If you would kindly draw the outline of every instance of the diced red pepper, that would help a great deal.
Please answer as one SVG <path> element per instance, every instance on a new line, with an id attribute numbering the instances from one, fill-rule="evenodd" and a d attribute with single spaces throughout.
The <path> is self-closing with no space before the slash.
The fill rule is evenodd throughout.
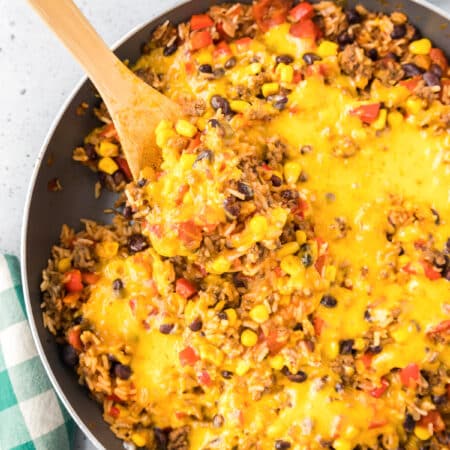
<path id="1" fill-rule="evenodd" d="M 191 74 L 195 73 L 195 66 L 193 62 L 189 61 L 185 63 L 185 70 L 188 75 L 193 75 Z"/>
<path id="2" fill-rule="evenodd" d="M 212 381 L 210 376 L 208 372 L 206 370 L 202 370 L 198 376 L 199 382 L 203 385 L 209 387 L 212 385 Z"/>
<path id="3" fill-rule="evenodd" d="M 407 88 L 410 92 L 414 92 L 414 91 L 416 88 L 421 79 L 421 76 L 415 76 L 415 77 L 405 80 L 400 81 L 399 84 Z"/>
<path id="4" fill-rule="evenodd" d="M 228 56 L 232 54 L 231 50 L 227 42 L 223 41 L 222 41 L 217 44 L 213 53 L 214 58 L 219 58 L 223 56 Z"/>
<path id="5" fill-rule="evenodd" d="M 440 413 L 439 412 L 435 410 L 430 410 L 426 416 L 422 417 L 418 423 L 421 427 L 427 428 L 431 423 L 433 426 L 433 431 L 436 432 L 444 431 L 445 429 L 445 424 Z"/>
<path id="6" fill-rule="evenodd" d="M 200 146 L 201 142 L 200 133 L 198 133 L 192 138 L 191 138 L 188 146 L 186 150 L 186 153 L 190 153 L 192 152 Z"/>
<path id="7" fill-rule="evenodd" d="M 82 275 L 80 271 L 76 269 L 74 269 L 67 272 L 66 271 L 65 278 L 64 276 L 65 281 L 64 285 L 66 290 L 69 292 L 77 292 L 82 291 L 83 287 L 82 280 Z"/>
<path id="8" fill-rule="evenodd" d="M 90 272 L 84 272 L 82 275 L 82 281 L 86 284 L 90 285 L 94 284 L 98 282 L 100 278 L 100 275 Z"/>
<path id="9" fill-rule="evenodd" d="M 197 293 L 197 288 L 188 280 L 184 278 L 180 278 L 176 280 L 176 292 L 180 295 L 186 299 L 188 299 Z"/>
<path id="10" fill-rule="evenodd" d="M 201 14 L 199 15 L 194 15 L 191 17 L 190 26 L 192 31 L 200 30 L 206 28 L 213 26 L 214 24 L 213 20 L 206 14 Z"/>
<path id="11" fill-rule="evenodd" d="M 266 336 L 264 335 L 263 334 L 263 339 L 265 339 L 271 355 L 275 355 L 276 354 L 282 350 L 286 344 L 286 341 L 284 340 L 279 339 L 279 334 L 277 330 L 275 329 L 271 329 Z"/>
<path id="12" fill-rule="evenodd" d="M 179 353 L 179 359 L 182 366 L 186 366 L 187 365 L 192 366 L 200 359 L 198 355 L 192 347 L 189 346 L 185 348 Z"/>
<path id="13" fill-rule="evenodd" d="M 82 343 L 80 337 L 81 331 L 79 326 L 74 326 L 76 327 L 71 328 L 68 333 L 68 341 L 71 346 L 76 350 L 81 352 L 83 348 Z"/>
<path id="14" fill-rule="evenodd" d="M 442 276 L 441 272 L 437 271 L 430 263 L 424 260 L 423 260 L 421 261 L 420 261 L 422 266 L 423 266 L 425 276 L 430 280 L 434 281 L 440 279 Z"/>
<path id="15" fill-rule="evenodd" d="M 211 34 L 208 30 L 202 30 L 194 33 L 191 37 L 191 47 L 193 51 L 198 50 L 206 47 L 212 44 L 213 40 Z"/>
<path id="16" fill-rule="evenodd" d="M 380 107 L 380 103 L 376 103 L 370 104 L 360 106 L 351 111 L 351 114 L 357 116 L 364 122 L 369 124 L 375 121 L 379 115 Z"/>
<path id="17" fill-rule="evenodd" d="M 277 266 L 276 268 L 275 266 L 274 272 L 277 277 L 279 277 L 283 276 L 283 269 L 282 271 L 281 267 Z"/>
<path id="18" fill-rule="evenodd" d="M 121 170 L 124 174 L 127 180 L 127 181 L 131 181 L 133 178 L 131 171 L 129 167 L 128 163 L 125 158 L 119 157 L 118 156 L 115 160 Z"/>
<path id="19" fill-rule="evenodd" d="M 239 51 L 246 51 L 253 41 L 253 39 L 249 37 L 245 37 L 234 41 L 234 42 L 237 47 Z"/>
<path id="20" fill-rule="evenodd" d="M 431 61 L 435 64 L 439 65 L 445 74 L 448 68 L 448 62 L 446 57 L 444 53 L 441 49 L 437 48 L 432 48 L 429 54 Z"/>
<path id="21" fill-rule="evenodd" d="M 180 186 L 178 190 L 178 195 L 175 201 L 176 205 L 179 206 L 183 203 L 183 200 L 185 195 L 189 190 L 189 185 L 185 184 L 184 184 Z"/>
<path id="22" fill-rule="evenodd" d="M 62 300 L 65 305 L 69 307 L 75 307 L 77 302 L 79 299 L 81 295 L 81 293 L 79 292 L 72 292 L 64 296 L 63 300 Z"/>
<path id="23" fill-rule="evenodd" d="M 109 411 L 109 415 L 110 415 L 115 418 L 119 417 L 120 413 L 120 411 L 118 407 L 112 406 Z"/>
<path id="24" fill-rule="evenodd" d="M 380 398 L 385 392 L 389 386 L 389 382 L 386 379 L 382 378 L 381 381 L 381 386 L 374 388 L 369 391 L 370 395 L 374 397 L 375 398 Z"/>
<path id="25" fill-rule="evenodd" d="M 298 84 L 303 78 L 302 74 L 299 70 L 295 70 L 294 72 L 293 79 L 294 80 L 292 80 L 294 84 Z"/>
<path id="26" fill-rule="evenodd" d="M 316 336 L 320 337 L 321 334 L 324 326 L 325 325 L 325 321 L 319 317 L 317 316 L 316 315 L 313 319 L 313 325 L 315 332 Z"/>
<path id="27" fill-rule="evenodd" d="M 310 3 L 306 2 L 301 2 L 289 11 L 289 15 L 293 20 L 294 22 L 298 22 L 307 19 L 311 19 L 314 15 L 314 9 L 312 5 Z"/>
<path id="28" fill-rule="evenodd" d="M 117 396 L 117 395 L 113 393 L 114 394 L 111 394 L 107 396 L 108 400 L 111 400 L 115 402 L 122 402 L 122 399 Z"/>
<path id="29" fill-rule="evenodd" d="M 302 21 L 291 25 L 289 32 L 292 36 L 304 39 L 311 39 L 315 42 L 322 34 L 320 29 L 311 19 L 306 19 Z"/>
<path id="30" fill-rule="evenodd" d="M 277 25 L 281 24 L 286 21 L 289 9 L 292 5 L 292 0 L 258 0 L 253 5 L 253 15 L 258 26 L 264 32 Z"/>
<path id="31" fill-rule="evenodd" d="M 200 226 L 196 225 L 194 221 L 190 220 L 191 221 L 182 222 L 178 224 L 178 235 L 180 239 L 186 246 L 190 247 L 199 244 L 202 238 L 202 231 Z"/>
<path id="32" fill-rule="evenodd" d="M 364 353 L 360 358 L 366 369 L 367 370 L 369 370 L 371 367 L 373 356 L 373 354 L 369 353 Z"/>
<path id="33" fill-rule="evenodd" d="M 402 383 L 405 387 L 415 387 L 420 377 L 420 372 L 419 367 L 416 363 L 412 363 L 403 368 L 400 372 L 400 379 Z"/>

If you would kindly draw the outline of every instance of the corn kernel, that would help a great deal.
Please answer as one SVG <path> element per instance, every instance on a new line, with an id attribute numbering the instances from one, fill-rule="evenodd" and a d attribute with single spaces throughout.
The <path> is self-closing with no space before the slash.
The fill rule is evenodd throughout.
<path id="1" fill-rule="evenodd" d="M 177 121 L 175 128 L 176 131 L 179 135 L 190 138 L 194 137 L 197 132 L 198 131 L 196 126 L 192 124 L 188 121 L 183 119 L 181 119 Z"/>
<path id="2" fill-rule="evenodd" d="M 330 265 L 325 267 L 325 277 L 328 281 L 333 282 L 336 280 L 336 276 L 337 270 L 335 266 L 334 265 Z"/>
<path id="3" fill-rule="evenodd" d="M 276 69 L 276 73 L 279 77 L 280 81 L 284 83 L 292 83 L 294 75 L 294 69 L 292 66 L 284 64 L 285 63 L 281 63 L 277 65 Z"/>
<path id="4" fill-rule="evenodd" d="M 410 333 L 407 327 L 401 327 L 391 332 L 391 335 L 394 340 L 399 343 L 405 343 L 409 340 L 410 336 Z"/>
<path id="5" fill-rule="evenodd" d="M 163 128 L 155 133 L 156 137 L 156 143 L 158 147 L 162 149 L 166 146 L 169 139 L 175 136 L 175 131 L 170 128 Z"/>
<path id="6" fill-rule="evenodd" d="M 268 97 L 268 96 L 276 94 L 279 90 L 279 84 L 274 82 L 272 83 L 265 83 L 262 87 L 262 93 L 264 97 Z"/>
<path id="7" fill-rule="evenodd" d="M 338 46 L 336 43 L 329 41 L 325 40 L 320 43 L 320 44 L 316 51 L 317 54 L 322 58 L 324 58 L 330 56 L 334 56 L 337 54 Z"/>
<path id="8" fill-rule="evenodd" d="M 411 262 L 411 261 L 410 257 L 405 254 L 398 256 L 398 265 L 399 267 L 403 267 L 407 265 L 407 264 Z"/>
<path id="9" fill-rule="evenodd" d="M 283 271 L 289 275 L 293 276 L 297 276 L 301 274 L 303 270 L 303 267 L 301 263 L 299 258 L 293 255 L 289 255 L 284 257 L 281 261 L 280 266 Z"/>
<path id="10" fill-rule="evenodd" d="M 145 434 L 141 432 L 136 432 L 131 435 L 131 438 L 134 444 L 139 447 L 142 447 L 146 445 L 147 441 Z"/>
<path id="11" fill-rule="evenodd" d="M 406 104 L 406 109 L 409 114 L 417 114 L 422 110 L 423 106 L 423 101 L 419 98 L 417 98 L 411 97 L 407 99 Z"/>
<path id="12" fill-rule="evenodd" d="M 291 161 L 284 164 L 284 176 L 287 182 L 287 183 L 292 184 L 296 183 L 300 175 L 301 171 L 301 165 L 297 162 L 295 161 Z"/>
<path id="13" fill-rule="evenodd" d="M 344 433 L 346 438 L 351 439 L 352 439 L 358 436 L 359 432 L 357 428 L 351 425 L 346 428 L 345 433 Z"/>
<path id="14" fill-rule="evenodd" d="M 248 102 L 240 100 L 234 100 L 230 102 L 230 107 L 234 112 L 241 113 L 245 113 L 251 106 Z"/>
<path id="15" fill-rule="evenodd" d="M 106 173 L 110 175 L 114 174 L 119 168 L 117 164 L 114 160 L 109 157 L 103 157 L 105 158 L 101 158 L 98 164 L 98 169 L 101 171 Z"/>
<path id="16" fill-rule="evenodd" d="M 305 243 L 307 239 L 306 233 L 302 230 L 297 230 L 295 234 L 296 234 L 296 238 L 297 242 L 301 245 Z"/>
<path id="17" fill-rule="evenodd" d="M 235 310 L 236 309 L 229 308 L 224 311 L 226 313 L 228 321 L 231 326 L 233 326 L 236 324 L 237 318 L 237 314 Z"/>
<path id="18" fill-rule="evenodd" d="M 60 273 L 64 273 L 71 269 L 71 258 L 62 258 L 58 263 L 58 270 Z"/>
<path id="19" fill-rule="evenodd" d="M 300 246 L 297 241 L 293 241 L 285 244 L 278 250 L 276 254 L 279 259 L 282 259 L 283 257 L 297 253 L 300 248 Z"/>
<path id="20" fill-rule="evenodd" d="M 282 355 L 279 354 L 269 359 L 269 363 L 272 369 L 273 368 L 275 370 L 280 370 L 284 367 L 285 363 L 285 361 Z"/>
<path id="21" fill-rule="evenodd" d="M 166 119 L 162 119 L 158 124 L 155 130 L 155 133 L 157 133 L 165 129 L 172 129 L 173 125 L 172 122 Z"/>
<path id="22" fill-rule="evenodd" d="M 250 318 L 254 321 L 260 324 L 263 323 L 269 319 L 269 315 L 270 311 L 268 309 L 263 303 L 252 308 L 250 312 L 249 313 Z"/>
<path id="23" fill-rule="evenodd" d="M 340 439 L 336 439 L 333 444 L 333 448 L 336 450 L 352 450 L 353 446 L 351 445 L 349 441 L 339 438 Z"/>
<path id="24" fill-rule="evenodd" d="M 425 55 L 429 54 L 430 51 L 432 46 L 430 40 L 425 38 L 421 39 L 411 42 L 409 46 L 409 51 L 414 54 L 417 55 Z"/>
<path id="25" fill-rule="evenodd" d="M 261 72 L 262 68 L 262 64 L 260 63 L 254 62 L 256 63 L 252 63 L 246 68 L 246 72 L 251 75 L 256 75 Z"/>
<path id="26" fill-rule="evenodd" d="M 425 441 L 431 438 L 433 434 L 427 427 L 416 425 L 414 429 L 414 433 L 419 440 Z"/>
<path id="27" fill-rule="evenodd" d="M 389 113 L 387 119 L 388 123 L 391 128 L 395 128 L 399 126 L 400 126 L 403 121 L 403 116 L 400 112 L 396 111 L 393 111 Z"/>
<path id="28" fill-rule="evenodd" d="M 253 237 L 254 241 L 260 241 L 264 239 L 267 233 L 268 229 L 268 222 L 266 217 L 259 215 L 255 215 L 249 220 L 248 228 Z"/>
<path id="29" fill-rule="evenodd" d="M 382 130 L 385 128 L 386 124 L 387 114 L 387 110 L 383 108 L 384 109 L 380 109 L 379 114 L 377 118 L 371 125 L 375 130 Z"/>
<path id="30" fill-rule="evenodd" d="M 111 142 L 106 141 L 102 141 L 99 146 L 97 150 L 97 152 L 100 156 L 105 157 L 114 157 L 118 156 L 119 152 L 119 149 L 117 145 Z"/>
<path id="31" fill-rule="evenodd" d="M 250 368 L 250 364 L 249 362 L 244 360 L 240 360 L 237 364 L 235 371 L 238 376 L 242 376 L 246 374 Z"/>
<path id="32" fill-rule="evenodd" d="M 257 334 L 253 331 L 249 329 L 246 329 L 242 332 L 241 337 L 241 343 L 246 347 L 251 347 L 255 346 L 258 340 L 258 338 Z"/>
<path id="33" fill-rule="evenodd" d="M 213 57 L 212 52 L 208 49 L 203 49 L 199 51 L 198 51 L 195 58 L 196 58 L 196 62 L 200 65 L 205 64 L 212 64 L 213 62 Z"/>
<path id="34" fill-rule="evenodd" d="M 113 257 L 117 254 L 119 246 L 118 242 L 112 241 L 104 241 L 100 243 L 97 243 L 95 247 L 95 251 L 98 257 L 104 259 L 109 259 Z"/>
<path id="35" fill-rule="evenodd" d="M 333 340 L 329 342 L 327 346 L 327 356 L 331 359 L 336 359 L 339 354 L 339 347 L 338 343 L 334 340 Z"/>
<path id="36" fill-rule="evenodd" d="M 213 260 L 209 267 L 211 273 L 220 274 L 222 274 L 230 270 L 231 265 L 229 261 L 223 255 L 219 255 L 214 261 Z"/>
<path id="37" fill-rule="evenodd" d="M 365 347 L 365 343 L 364 339 L 360 338 L 356 338 L 354 341 L 353 348 L 356 350 L 363 350 Z"/>

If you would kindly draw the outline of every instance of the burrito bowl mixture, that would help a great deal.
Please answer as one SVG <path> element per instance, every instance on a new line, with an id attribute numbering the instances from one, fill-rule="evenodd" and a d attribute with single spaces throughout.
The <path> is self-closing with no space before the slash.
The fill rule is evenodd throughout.
<path id="1" fill-rule="evenodd" d="M 186 117 L 176 123 L 162 121 L 155 132 L 163 161 L 158 171 L 146 167 L 133 183 L 114 128 L 103 105 L 95 111 L 102 122 L 74 152 L 73 158 L 98 172 L 97 196 L 101 186 L 123 194 L 120 212 L 107 227 L 84 219 L 85 230 L 77 233 L 65 225 L 42 279 L 44 323 L 61 345 L 62 357 L 102 406 L 105 420 L 128 449 L 442 449 L 450 447 L 450 82 L 447 58 L 398 11 L 388 15 L 368 11 L 362 6 L 346 10 L 329 1 L 293 4 L 287 0 L 260 0 L 252 5 L 220 5 L 176 27 L 166 22 L 156 30 L 133 69 L 143 79 L 179 103 Z"/>

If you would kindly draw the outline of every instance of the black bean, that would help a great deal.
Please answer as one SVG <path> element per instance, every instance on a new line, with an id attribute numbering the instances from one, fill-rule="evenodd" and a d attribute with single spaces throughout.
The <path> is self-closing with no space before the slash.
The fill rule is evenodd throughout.
<path id="1" fill-rule="evenodd" d="M 137 181 L 137 186 L 141 188 L 145 186 L 147 182 L 148 181 L 144 178 L 142 178 Z"/>
<path id="2" fill-rule="evenodd" d="M 79 358 L 78 354 L 74 347 L 73 347 L 69 344 L 67 344 L 62 347 L 62 358 L 65 364 L 70 367 L 73 368 L 78 364 Z"/>
<path id="3" fill-rule="evenodd" d="M 310 244 L 304 243 L 300 248 L 300 258 L 302 263 L 306 268 L 311 266 L 313 263 L 313 258 L 311 253 L 311 249 L 309 245 Z"/>
<path id="4" fill-rule="evenodd" d="M 393 30 L 391 33 L 390 37 L 393 39 L 398 39 L 403 38 L 406 34 L 406 28 L 405 24 L 396 24 L 398 25 L 394 25 Z"/>
<path id="5" fill-rule="evenodd" d="M 234 67 L 236 65 L 237 61 L 235 57 L 231 57 L 226 61 L 224 65 L 225 69 L 230 69 Z"/>
<path id="6" fill-rule="evenodd" d="M 96 160 L 98 159 L 98 155 L 96 151 L 95 150 L 95 146 L 92 144 L 86 144 L 84 148 L 86 154 L 90 160 Z"/>
<path id="7" fill-rule="evenodd" d="M 274 187 L 280 187 L 282 184 L 282 179 L 276 175 L 272 175 L 271 178 L 271 182 Z"/>
<path id="8" fill-rule="evenodd" d="M 102 172 L 98 172 L 97 174 L 100 184 L 104 187 L 106 186 L 106 182 L 108 175 L 106 173 Z"/>
<path id="9" fill-rule="evenodd" d="M 238 272 L 234 272 L 232 276 L 233 283 L 236 288 L 246 288 L 247 286 L 247 282 L 245 276 L 241 274 L 243 273 Z"/>
<path id="10" fill-rule="evenodd" d="M 177 45 L 176 39 L 173 43 L 165 47 L 163 51 L 163 55 L 167 57 L 175 53 L 178 48 L 178 43 Z"/>
<path id="11" fill-rule="evenodd" d="M 331 203 L 335 201 L 336 199 L 336 197 L 334 193 L 329 192 L 325 194 L 325 197 L 327 201 Z"/>
<path id="12" fill-rule="evenodd" d="M 213 95 L 211 98 L 210 103 L 213 109 L 217 110 L 221 109 L 223 114 L 226 115 L 230 114 L 231 112 L 230 104 L 229 104 L 228 100 L 223 97 L 219 95 Z"/>
<path id="13" fill-rule="evenodd" d="M 406 414 L 405 419 L 403 423 L 403 426 L 406 432 L 411 433 L 414 431 L 415 426 L 415 422 L 413 416 L 410 414 Z"/>
<path id="14" fill-rule="evenodd" d="M 303 325 L 300 323 L 296 323 L 293 329 L 293 331 L 303 331 Z"/>
<path id="15" fill-rule="evenodd" d="M 286 367 L 287 366 L 283 367 L 282 372 L 291 382 L 301 383 L 307 380 L 307 374 L 303 371 L 301 371 L 301 370 L 294 374 L 290 372 L 288 368 Z"/>
<path id="16" fill-rule="evenodd" d="M 299 182 L 303 183 L 307 182 L 309 178 L 308 174 L 304 171 L 301 171 L 301 172 L 299 176 Z"/>
<path id="17" fill-rule="evenodd" d="M 276 440 L 275 443 L 275 449 L 278 450 L 287 450 L 291 448 L 291 446 L 290 442 L 282 440 Z"/>
<path id="18" fill-rule="evenodd" d="M 278 55 L 276 58 L 276 63 L 279 64 L 279 63 L 290 64 L 294 61 L 294 58 L 292 56 L 285 54 L 281 55 Z"/>
<path id="19" fill-rule="evenodd" d="M 118 278 L 113 281 L 113 285 L 112 285 L 114 290 L 117 291 L 121 291 L 123 288 L 124 287 L 123 282 L 122 280 Z"/>
<path id="20" fill-rule="evenodd" d="M 114 366 L 114 375 L 119 378 L 124 380 L 128 380 L 130 378 L 132 371 L 131 373 L 131 368 L 127 365 L 121 364 L 119 363 Z"/>
<path id="21" fill-rule="evenodd" d="M 127 219 L 131 219 L 132 215 L 132 208 L 129 206 L 125 206 L 122 211 L 122 215 Z"/>
<path id="22" fill-rule="evenodd" d="M 443 74 L 443 71 L 440 65 L 432 63 L 434 64 L 431 64 L 429 71 L 438 77 L 441 78 Z"/>
<path id="23" fill-rule="evenodd" d="M 447 403 L 448 401 L 447 395 L 432 395 L 432 400 L 435 405 L 442 405 Z"/>
<path id="24" fill-rule="evenodd" d="M 305 145 L 301 147 L 300 152 L 303 155 L 311 153 L 313 149 L 311 145 Z"/>
<path id="25" fill-rule="evenodd" d="M 423 74 L 423 69 L 419 68 L 416 64 L 412 63 L 407 63 L 402 65 L 402 68 L 405 74 L 405 78 L 408 78 Z"/>
<path id="26" fill-rule="evenodd" d="M 392 52 L 388 52 L 385 56 L 385 58 L 387 58 L 391 59 L 398 62 L 399 58 L 396 54 Z"/>
<path id="27" fill-rule="evenodd" d="M 225 74 L 225 70 L 222 68 L 216 68 L 213 73 L 215 78 L 218 79 L 224 76 Z"/>
<path id="28" fill-rule="evenodd" d="M 370 353 L 373 354 L 377 354 L 381 353 L 383 349 L 381 345 L 372 345 L 374 346 L 369 346 L 367 350 L 369 354 Z"/>
<path id="29" fill-rule="evenodd" d="M 345 14 L 348 22 L 350 24 L 356 24 L 361 22 L 362 20 L 362 18 L 360 14 L 353 8 L 351 9 L 346 10 Z"/>
<path id="30" fill-rule="evenodd" d="M 169 442 L 169 435 L 170 429 L 163 429 L 155 427 L 154 430 L 153 428 L 154 433 L 156 448 L 158 450 L 167 450 Z"/>
<path id="31" fill-rule="evenodd" d="M 159 328 L 159 331 L 163 334 L 170 334 L 174 327 L 174 324 L 161 324 Z"/>
<path id="32" fill-rule="evenodd" d="M 211 150 L 207 149 L 200 151 L 193 164 L 194 166 L 199 162 L 203 160 L 205 160 L 209 162 L 210 163 L 214 161 L 214 154 Z"/>
<path id="33" fill-rule="evenodd" d="M 321 57 L 313 53 L 308 53 L 310 52 L 303 54 L 302 58 L 307 65 L 312 65 L 314 62 L 315 61 L 321 60 Z"/>
<path id="34" fill-rule="evenodd" d="M 189 326 L 190 330 L 194 332 L 200 331 L 202 328 L 203 324 L 201 319 L 200 318 L 196 318 Z"/>
<path id="35" fill-rule="evenodd" d="M 219 414 L 216 414 L 213 418 L 212 423 L 214 428 L 219 428 L 223 426 L 224 422 L 225 421 L 223 416 Z"/>
<path id="36" fill-rule="evenodd" d="M 208 122 L 209 125 L 214 128 L 220 127 L 220 122 L 216 119 L 212 118 L 214 119 L 210 119 Z"/>
<path id="37" fill-rule="evenodd" d="M 224 370 L 220 372 L 222 373 L 221 374 L 224 379 L 231 379 L 233 377 L 233 373 L 231 371 Z"/>
<path id="38" fill-rule="evenodd" d="M 378 58 L 378 51 L 374 48 L 367 50 L 367 55 L 372 61 L 376 61 Z"/>
<path id="39" fill-rule="evenodd" d="M 369 310 L 365 310 L 364 313 L 364 319 L 369 322 L 372 320 L 371 315 Z"/>
<path id="40" fill-rule="evenodd" d="M 206 73 L 210 74 L 213 73 L 213 69 L 211 65 L 209 64 L 201 64 L 198 69 L 200 73 Z"/>
<path id="41" fill-rule="evenodd" d="M 344 339 L 346 340 L 341 340 L 339 343 L 339 353 L 342 355 L 348 355 L 352 354 L 353 350 L 354 340 L 352 339 Z"/>
<path id="42" fill-rule="evenodd" d="M 148 248 L 149 244 L 146 237 L 141 234 L 134 234 L 129 237 L 128 242 L 128 248 L 130 253 L 136 253 L 144 250 Z"/>
<path id="43" fill-rule="evenodd" d="M 344 388 L 343 384 L 338 382 L 339 383 L 336 383 L 334 387 L 336 392 L 341 393 L 339 392 L 343 392 Z"/>
<path id="44" fill-rule="evenodd" d="M 224 205 L 225 213 L 226 211 L 228 217 L 234 220 L 235 219 L 239 216 L 240 212 L 240 204 L 238 203 L 237 202 L 235 197 L 229 197 L 224 200 Z"/>
<path id="45" fill-rule="evenodd" d="M 254 195 L 254 192 L 251 186 L 241 181 L 238 181 L 237 184 L 237 189 L 240 193 L 245 195 L 245 200 L 249 200 L 253 199 Z"/>
<path id="46" fill-rule="evenodd" d="M 430 71 L 423 73 L 423 80 L 424 80 L 426 85 L 429 86 L 438 86 L 440 85 L 440 81 L 439 77 L 434 74 L 434 73 Z"/>
<path id="47" fill-rule="evenodd" d="M 284 97 L 278 100 L 273 103 L 273 107 L 278 110 L 281 111 L 285 109 L 288 99 L 287 97 Z"/>
<path id="48" fill-rule="evenodd" d="M 350 35 L 347 31 L 343 31 L 345 32 L 340 33 L 337 38 L 337 42 L 342 46 L 344 46 L 353 43 L 354 39 L 354 37 Z"/>
<path id="49" fill-rule="evenodd" d="M 320 301 L 320 303 L 324 306 L 328 308 L 332 308 L 336 307 L 337 303 L 338 303 L 336 298 L 333 296 L 329 294 L 324 294 L 326 295 L 323 295 Z"/>
<path id="50" fill-rule="evenodd" d="M 75 317 L 72 321 L 72 322 L 74 325 L 78 325 L 82 323 L 83 319 L 83 316 L 81 315 L 77 317 Z"/>
<path id="51" fill-rule="evenodd" d="M 126 181 L 126 178 L 123 172 L 119 168 L 113 175 L 113 179 L 116 186 L 117 186 Z"/>
<path id="52" fill-rule="evenodd" d="M 218 314 L 218 318 L 221 320 L 228 320 L 228 317 L 226 313 L 227 312 L 221 311 Z"/>
<path id="53" fill-rule="evenodd" d="M 288 190 L 282 190 L 280 194 L 283 199 L 288 200 L 294 200 L 298 198 L 299 196 L 298 191 L 294 190 L 286 189 Z"/>

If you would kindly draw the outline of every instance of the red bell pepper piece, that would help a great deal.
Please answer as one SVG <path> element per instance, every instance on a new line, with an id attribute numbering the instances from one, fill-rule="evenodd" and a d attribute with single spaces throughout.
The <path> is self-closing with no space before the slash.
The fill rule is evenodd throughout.
<path id="1" fill-rule="evenodd" d="M 82 291 L 83 287 L 82 280 L 82 275 L 80 271 L 76 269 L 75 269 L 68 271 L 65 275 L 65 281 L 64 285 L 66 290 L 69 292 L 77 292 Z"/>
<path id="2" fill-rule="evenodd" d="M 120 413 L 120 411 L 118 407 L 112 406 L 109 411 L 109 415 L 110 415 L 114 418 L 115 418 L 119 417 Z"/>
<path id="3" fill-rule="evenodd" d="M 237 47 L 239 51 L 245 51 L 250 46 L 253 41 L 253 39 L 249 37 L 245 37 L 240 39 L 234 41 L 234 42 Z"/>
<path id="4" fill-rule="evenodd" d="M 432 62 L 440 66 L 445 74 L 448 68 L 448 62 L 446 57 L 444 53 L 441 49 L 437 48 L 432 48 L 430 51 L 429 55 Z"/>
<path id="5" fill-rule="evenodd" d="M 434 267 L 428 262 L 424 260 L 420 261 L 422 266 L 423 266 L 425 276 L 430 280 L 434 281 L 440 279 L 442 276 L 441 272 L 438 271 L 434 269 Z"/>
<path id="6" fill-rule="evenodd" d="M 79 326 L 75 326 L 68 331 L 68 341 L 71 346 L 76 350 L 81 352 L 83 348 L 82 343 L 80 337 L 81 331 Z"/>
<path id="7" fill-rule="evenodd" d="M 373 103 L 375 104 L 362 105 L 351 111 L 351 114 L 357 116 L 364 122 L 370 124 L 376 120 L 379 114 L 380 108 L 380 103 Z"/>
<path id="8" fill-rule="evenodd" d="M 180 278 L 176 280 L 176 289 L 175 289 L 177 293 L 186 299 L 188 299 L 197 293 L 197 288 L 188 280 L 184 278 Z"/>
<path id="9" fill-rule="evenodd" d="M 227 42 L 223 41 L 220 41 L 216 46 L 213 52 L 213 57 L 215 58 L 219 58 L 223 56 L 228 56 L 232 54 L 231 50 Z"/>
<path id="10" fill-rule="evenodd" d="M 416 270 L 411 267 L 411 263 L 407 263 L 406 265 L 401 268 L 401 271 L 410 274 L 415 274 L 417 273 Z"/>
<path id="11" fill-rule="evenodd" d="M 282 348 L 286 345 L 286 341 L 284 340 L 280 340 L 278 331 L 275 329 L 271 329 L 265 337 L 263 334 L 263 339 L 265 339 L 271 355 L 274 355 L 280 352 Z"/>
<path id="12" fill-rule="evenodd" d="M 118 136 L 117 131 L 113 123 L 111 123 L 104 126 L 100 133 L 100 136 L 107 138 L 114 138 L 117 140 L 118 140 Z"/>
<path id="13" fill-rule="evenodd" d="M 200 30 L 206 28 L 213 26 L 214 24 L 213 20 L 206 14 L 201 14 L 199 15 L 194 15 L 191 17 L 190 26 L 192 31 Z"/>
<path id="14" fill-rule="evenodd" d="M 206 370 L 202 370 L 198 376 L 199 382 L 203 385 L 209 387 L 212 385 L 212 381 L 210 376 L 208 372 Z"/>
<path id="15" fill-rule="evenodd" d="M 374 388 L 369 391 L 370 395 L 374 397 L 375 398 L 380 398 L 385 392 L 389 386 L 389 382 L 386 379 L 382 378 L 381 381 L 381 386 Z"/>
<path id="16" fill-rule="evenodd" d="M 281 24 L 286 21 L 289 9 L 292 4 L 292 0 L 259 0 L 253 4 L 253 15 L 258 26 L 264 32 L 277 25 Z"/>
<path id="17" fill-rule="evenodd" d="M 324 326 L 325 325 L 325 321 L 319 317 L 317 316 L 316 315 L 313 319 L 313 325 L 315 332 L 316 336 L 320 337 L 321 334 Z"/>
<path id="18" fill-rule="evenodd" d="M 411 92 L 413 92 L 416 88 L 421 79 L 421 76 L 415 76 L 415 77 L 405 80 L 399 82 L 399 84 L 405 87 Z"/>
<path id="19" fill-rule="evenodd" d="M 193 51 L 198 50 L 206 47 L 212 44 L 213 40 L 211 34 L 208 30 L 202 30 L 194 33 L 191 37 L 191 47 Z"/>
<path id="20" fill-rule="evenodd" d="M 84 272 L 82 275 L 82 281 L 86 284 L 90 285 L 94 284 L 98 282 L 100 278 L 100 275 L 90 272 Z"/>
<path id="21" fill-rule="evenodd" d="M 369 353 L 365 353 L 360 358 L 366 369 L 369 370 L 371 367 L 372 360 L 373 358 L 373 354 Z"/>
<path id="22" fill-rule="evenodd" d="M 126 159 L 121 157 L 117 157 L 115 160 L 121 170 L 124 174 L 127 180 L 127 181 L 131 181 L 133 178 L 131 171 L 127 162 Z"/>
<path id="23" fill-rule="evenodd" d="M 310 3 L 306 2 L 301 2 L 289 11 L 289 15 L 293 20 L 295 22 L 299 22 L 306 19 L 311 19 L 314 15 L 314 9 L 313 7 Z"/>
<path id="24" fill-rule="evenodd" d="M 289 32 L 292 36 L 305 39 L 310 39 L 316 41 L 320 37 L 322 33 L 320 29 L 313 21 L 309 19 L 305 19 L 300 22 L 292 24 L 290 28 Z"/>
<path id="25" fill-rule="evenodd" d="M 190 221 L 183 222 L 178 224 L 178 236 L 183 243 L 188 247 L 199 244 L 202 238 L 202 232 L 201 227 L 195 224 L 191 219 Z"/>
<path id="26" fill-rule="evenodd" d="M 189 346 L 185 348 L 179 353 L 179 359 L 182 366 L 186 366 L 187 365 L 192 366 L 200 359 L 198 355 L 192 347 Z"/>
<path id="27" fill-rule="evenodd" d="M 415 363 L 411 363 L 404 368 L 400 370 L 400 379 L 402 383 L 405 387 L 415 387 L 418 380 L 419 380 L 420 374 L 419 366 Z"/>

